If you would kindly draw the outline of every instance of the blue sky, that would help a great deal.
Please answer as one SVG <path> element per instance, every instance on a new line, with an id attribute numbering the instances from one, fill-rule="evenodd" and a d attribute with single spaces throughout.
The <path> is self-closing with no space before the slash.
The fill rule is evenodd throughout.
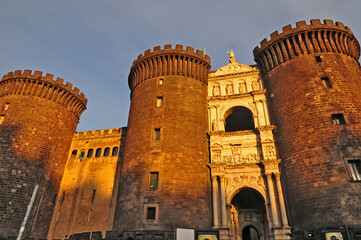
<path id="1" fill-rule="evenodd" d="M 212 71 L 228 63 L 227 50 L 234 50 L 237 61 L 243 64 L 254 64 L 252 52 L 261 40 L 276 30 L 281 31 L 283 26 L 302 20 L 319 19 L 329 19 L 341 22 L 350 27 L 357 38 L 361 40 L 361 0 L 226 0 L 222 1 L 208 0 L 96 0 L 63 0 L 59 1 L 17 0 L 0 0 L 0 76 L 12 71 L 28 69 L 42 71 L 64 79 L 80 89 L 88 99 L 88 105 L 80 120 L 78 131 L 123 127 L 127 125 L 128 114 L 130 103 L 130 93 L 127 83 L 127 77 L 133 60 L 142 52 L 157 45 L 172 44 L 188 45 L 198 49 L 205 49 L 211 58 Z"/>

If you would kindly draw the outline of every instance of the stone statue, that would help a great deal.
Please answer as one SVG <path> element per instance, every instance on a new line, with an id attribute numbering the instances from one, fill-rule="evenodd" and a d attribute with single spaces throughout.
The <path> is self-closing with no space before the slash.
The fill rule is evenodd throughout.
<path id="1" fill-rule="evenodd" d="M 246 88 L 246 84 L 243 80 L 240 84 L 239 82 L 239 92 L 242 93 L 246 93 L 247 92 Z"/>
<path id="2" fill-rule="evenodd" d="M 226 87 L 226 94 L 229 95 L 233 94 L 233 85 L 231 84 L 227 84 Z"/>
<path id="3" fill-rule="evenodd" d="M 226 52 L 228 53 L 230 58 L 229 61 L 231 63 L 235 63 L 236 61 L 233 50 L 228 51 Z"/>
<path id="4" fill-rule="evenodd" d="M 258 81 L 256 81 L 256 80 L 252 82 L 252 87 L 253 91 L 255 91 L 259 90 L 259 86 Z"/>
<path id="5" fill-rule="evenodd" d="M 213 96 L 218 96 L 220 94 L 219 90 L 219 86 L 213 86 L 213 92 L 212 90 Z"/>

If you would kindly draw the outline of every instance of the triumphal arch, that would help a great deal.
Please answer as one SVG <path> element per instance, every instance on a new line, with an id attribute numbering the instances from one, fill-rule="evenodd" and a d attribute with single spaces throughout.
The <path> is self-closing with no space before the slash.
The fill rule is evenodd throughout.
<path id="1" fill-rule="evenodd" d="M 290 230 L 288 223 L 282 188 L 280 166 L 281 160 L 278 156 L 275 141 L 277 134 L 277 130 L 270 120 L 267 106 L 266 93 L 259 75 L 259 70 L 255 67 L 244 65 L 237 62 L 232 51 L 228 51 L 230 56 L 229 64 L 209 73 L 208 98 L 210 147 L 211 161 L 209 165 L 211 170 L 212 184 L 213 216 L 213 228 L 219 230 L 221 239 L 243 240 L 248 239 L 256 240 L 269 239 L 290 239 Z"/>

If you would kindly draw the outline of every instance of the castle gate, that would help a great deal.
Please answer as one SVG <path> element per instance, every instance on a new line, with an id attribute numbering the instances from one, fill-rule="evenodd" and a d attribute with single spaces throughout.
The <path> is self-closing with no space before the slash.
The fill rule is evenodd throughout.
<path id="1" fill-rule="evenodd" d="M 233 198 L 231 202 L 232 207 L 231 212 L 231 230 L 233 239 L 238 240 L 260 240 L 267 239 L 264 237 L 269 235 L 268 231 L 269 227 L 266 209 L 265 205 L 265 201 L 260 193 L 254 189 L 245 187 L 241 189 Z"/>

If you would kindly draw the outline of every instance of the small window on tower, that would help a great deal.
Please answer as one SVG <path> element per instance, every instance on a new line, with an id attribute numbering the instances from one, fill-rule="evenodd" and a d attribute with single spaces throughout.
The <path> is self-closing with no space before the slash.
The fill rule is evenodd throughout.
<path id="1" fill-rule="evenodd" d="M 150 175 L 150 179 L 149 190 L 154 190 L 158 189 L 158 172 L 151 172 Z"/>
<path id="2" fill-rule="evenodd" d="M 156 107 L 162 107 L 163 105 L 163 97 L 156 97 Z"/>
<path id="3" fill-rule="evenodd" d="M 8 110 L 10 103 L 5 103 L 4 108 L 5 111 Z"/>
<path id="4" fill-rule="evenodd" d="M 4 122 L 5 116 L 6 115 L 1 115 L 0 118 L 0 124 L 2 124 Z"/>
<path id="5" fill-rule="evenodd" d="M 321 56 L 315 56 L 316 62 L 322 62 L 322 60 Z"/>
<path id="6" fill-rule="evenodd" d="M 103 149 L 99 148 L 96 150 L 95 158 L 96 157 L 100 157 L 101 155 L 101 150 Z"/>
<path id="7" fill-rule="evenodd" d="M 163 78 L 159 78 L 161 79 L 158 79 L 158 85 L 162 85 L 164 82 Z"/>
<path id="8" fill-rule="evenodd" d="M 147 218 L 145 219 L 150 220 L 155 220 L 156 218 L 156 208 L 154 207 L 147 207 Z"/>
<path id="9" fill-rule="evenodd" d="M 352 178 L 355 181 L 361 181 L 361 160 L 349 160 L 348 162 Z"/>
<path id="10" fill-rule="evenodd" d="M 104 153 L 104 157 L 105 157 L 109 156 L 110 150 L 110 149 L 108 146 L 106 149 L 105 147 Z"/>
<path id="11" fill-rule="evenodd" d="M 161 133 L 160 128 L 156 128 L 155 130 L 154 128 L 154 140 L 160 140 L 161 137 Z"/>
<path id="12" fill-rule="evenodd" d="M 93 154 L 93 149 L 89 149 L 88 151 L 87 158 L 91 158 Z"/>
<path id="13" fill-rule="evenodd" d="M 77 150 L 73 150 L 72 153 L 72 158 L 76 157 L 77 153 Z"/>
<path id="14" fill-rule="evenodd" d="M 329 78 L 327 77 L 322 77 L 321 80 L 322 84 L 324 88 L 332 88 L 332 85 Z"/>
<path id="15" fill-rule="evenodd" d="M 84 158 L 85 154 L 85 150 L 81 150 L 81 152 L 79 156 L 79 158 Z"/>
<path id="16" fill-rule="evenodd" d="M 117 156 L 118 154 L 118 150 L 119 148 L 118 147 L 114 147 L 112 151 L 112 156 Z"/>
<path id="17" fill-rule="evenodd" d="M 344 114 L 332 114 L 332 120 L 333 124 L 338 125 L 342 125 L 346 124 L 345 119 L 343 115 Z"/>

